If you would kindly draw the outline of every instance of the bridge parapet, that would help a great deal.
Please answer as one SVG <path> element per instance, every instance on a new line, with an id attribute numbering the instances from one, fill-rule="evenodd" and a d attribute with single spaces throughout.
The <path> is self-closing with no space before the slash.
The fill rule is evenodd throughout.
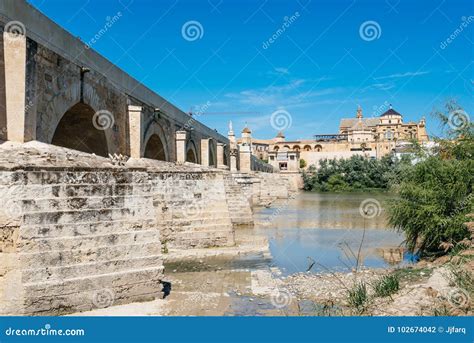
<path id="1" fill-rule="evenodd" d="M 226 138 L 176 107 L 113 64 L 79 39 L 73 36 L 23 0 L 5 0 L 0 2 L 0 83 L 0 99 L 5 99 L 5 109 L 0 110 L 0 139 L 21 142 L 36 140 L 104 156 L 111 154 L 132 155 L 136 157 L 149 157 L 173 162 L 177 160 L 176 131 L 187 131 L 185 160 L 199 164 L 201 157 L 201 139 L 212 139 L 214 151 L 217 143 L 228 145 Z M 9 30 L 13 24 L 21 29 L 13 35 Z"/>

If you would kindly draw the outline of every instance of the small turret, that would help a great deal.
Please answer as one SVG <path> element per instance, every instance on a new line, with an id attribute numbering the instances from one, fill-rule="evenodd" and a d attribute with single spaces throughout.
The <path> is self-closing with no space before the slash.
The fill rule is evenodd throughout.
<path id="1" fill-rule="evenodd" d="M 241 141 L 243 145 L 251 145 L 252 138 L 251 135 L 251 131 L 246 124 L 243 130 L 242 131 L 242 137 Z"/>
<path id="2" fill-rule="evenodd" d="M 275 142 L 279 143 L 280 142 L 284 142 L 285 140 L 285 136 L 283 132 L 281 131 L 279 131 L 275 139 Z"/>
<path id="3" fill-rule="evenodd" d="M 362 110 L 360 105 L 359 105 L 357 110 L 357 114 L 356 116 L 360 121 L 363 117 Z"/>

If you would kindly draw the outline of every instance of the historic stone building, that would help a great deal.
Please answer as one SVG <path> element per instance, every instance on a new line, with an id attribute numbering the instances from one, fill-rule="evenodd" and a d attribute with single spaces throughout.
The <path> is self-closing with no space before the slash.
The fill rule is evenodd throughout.
<path id="1" fill-rule="evenodd" d="M 240 142 L 250 145 L 254 155 L 265 160 L 276 169 L 283 171 L 293 171 L 299 169 L 299 160 L 305 160 L 306 166 L 317 165 L 320 159 L 348 158 L 354 155 L 362 155 L 373 158 L 379 158 L 395 151 L 400 144 L 406 144 L 412 140 L 422 143 L 429 140 L 426 130 L 424 117 L 417 123 L 403 121 L 403 115 L 391 108 L 378 117 L 364 118 L 362 110 L 359 106 L 354 118 L 341 118 L 338 134 L 323 134 L 315 135 L 314 139 L 291 141 L 287 141 L 283 133 L 279 132 L 275 138 L 267 140 L 251 138 L 251 131 L 247 127 L 243 130 Z"/>

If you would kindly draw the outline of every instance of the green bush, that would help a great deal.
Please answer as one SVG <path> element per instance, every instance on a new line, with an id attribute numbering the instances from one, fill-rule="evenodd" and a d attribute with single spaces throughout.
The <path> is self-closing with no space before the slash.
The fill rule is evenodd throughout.
<path id="1" fill-rule="evenodd" d="M 440 246 L 443 241 L 453 245 L 467 237 L 469 233 L 467 228 L 464 224 L 467 220 L 466 215 L 471 211 L 473 200 L 472 194 L 474 161 L 441 160 L 437 157 L 429 157 L 406 172 L 398 189 L 399 198 L 389 202 L 389 221 L 392 226 L 404 232 L 408 249 L 412 252 L 417 252 L 422 255 L 437 254 L 443 251 Z"/>
<path id="2" fill-rule="evenodd" d="M 307 171 L 303 173 L 304 189 L 324 192 L 329 191 L 372 190 L 373 189 L 388 189 L 392 183 L 397 182 L 400 172 L 405 166 L 410 164 L 410 161 L 406 158 L 399 160 L 390 155 L 377 160 L 355 155 L 348 159 L 331 160 L 325 159 L 320 161 L 318 170 L 315 166 L 310 166 Z"/>
<path id="3" fill-rule="evenodd" d="M 416 252 L 421 256 L 440 255 L 446 253 L 450 247 L 454 247 L 461 241 L 469 236 L 468 228 L 463 224 L 468 221 L 467 215 L 473 211 L 474 199 L 473 195 L 474 173 L 474 143 L 473 124 L 468 122 L 466 126 L 455 129 L 448 128 L 447 139 L 437 139 L 438 147 L 434 152 L 421 154 L 421 161 L 410 167 L 403 170 L 399 175 L 400 183 L 395 189 L 399 197 L 389 203 L 388 210 L 390 224 L 399 230 L 405 233 L 407 247 L 412 252 Z M 461 111 L 455 103 L 451 102 L 446 105 L 446 114 L 439 112 L 434 113 L 444 123 L 448 123 L 453 111 Z"/>

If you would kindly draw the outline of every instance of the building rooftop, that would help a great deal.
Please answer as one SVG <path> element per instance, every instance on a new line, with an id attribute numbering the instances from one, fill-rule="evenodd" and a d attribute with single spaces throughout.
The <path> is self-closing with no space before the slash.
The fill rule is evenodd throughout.
<path id="1" fill-rule="evenodd" d="M 396 111 L 392 108 L 391 108 L 385 112 L 381 115 L 381 117 L 391 115 L 395 115 L 402 116 L 401 114 Z"/>
<path id="2" fill-rule="evenodd" d="M 279 131 L 276 137 L 281 138 L 285 138 L 285 136 L 283 132 L 281 131 Z"/>
<path id="3" fill-rule="evenodd" d="M 359 119 L 355 118 L 342 118 L 340 122 L 340 127 L 343 128 L 349 128 L 353 126 L 357 123 Z M 361 120 L 364 124 L 365 125 L 369 127 L 371 126 L 375 126 L 380 123 L 380 119 L 378 118 L 362 118 Z"/>

